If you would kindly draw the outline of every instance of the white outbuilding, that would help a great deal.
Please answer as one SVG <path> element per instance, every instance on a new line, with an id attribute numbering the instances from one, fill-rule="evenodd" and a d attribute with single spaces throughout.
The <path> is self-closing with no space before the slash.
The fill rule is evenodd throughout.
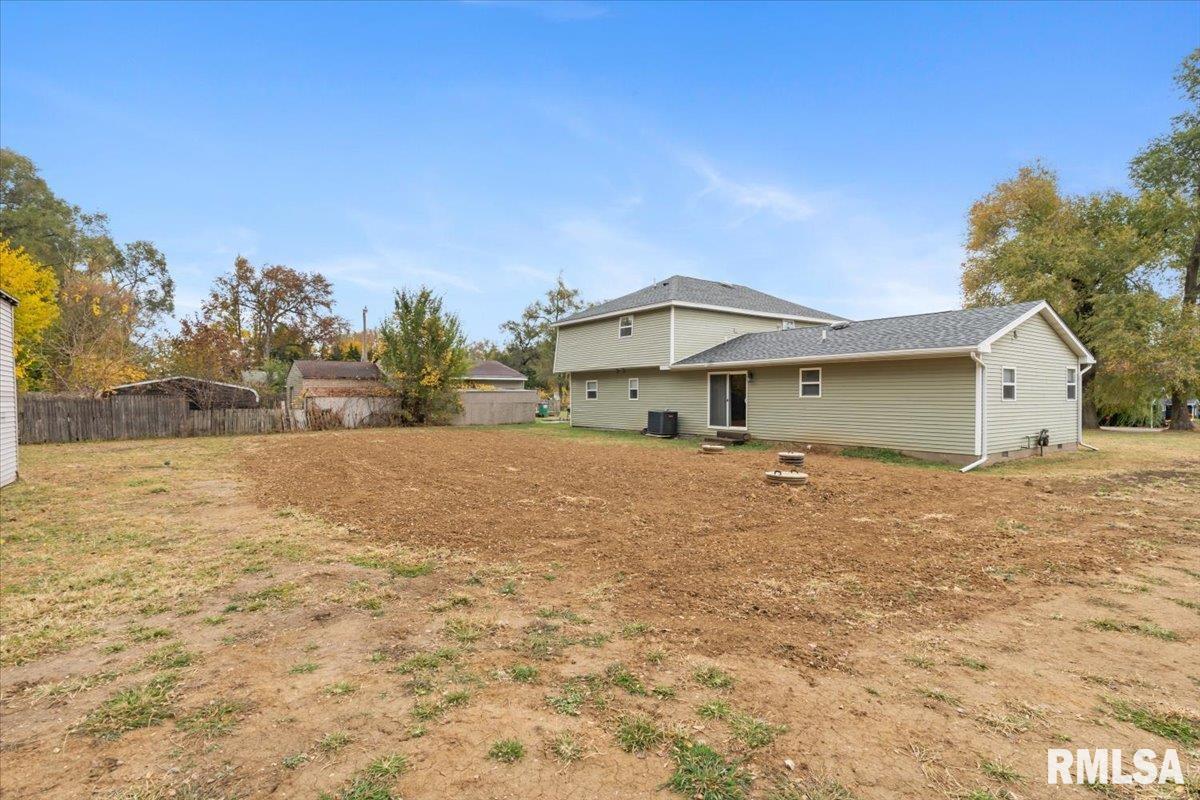
<path id="1" fill-rule="evenodd" d="M 15 369 L 15 339 L 14 318 L 17 299 L 0 290 L 0 486 L 6 486 L 16 481 L 18 469 L 17 391 Z"/>

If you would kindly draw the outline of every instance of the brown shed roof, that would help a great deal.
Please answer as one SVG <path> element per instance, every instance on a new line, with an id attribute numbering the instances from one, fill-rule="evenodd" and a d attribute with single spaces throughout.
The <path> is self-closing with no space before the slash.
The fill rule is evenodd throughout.
<path id="1" fill-rule="evenodd" d="M 515 380 L 526 380 L 526 375 L 496 360 L 485 360 L 471 367 L 465 377 L 469 380 L 492 379 Z"/>
<path id="2" fill-rule="evenodd" d="M 383 380 L 383 374 L 375 363 L 371 362 L 337 361 L 325 360 L 296 360 L 293 365 L 303 378 L 320 379 L 377 380 Z"/>

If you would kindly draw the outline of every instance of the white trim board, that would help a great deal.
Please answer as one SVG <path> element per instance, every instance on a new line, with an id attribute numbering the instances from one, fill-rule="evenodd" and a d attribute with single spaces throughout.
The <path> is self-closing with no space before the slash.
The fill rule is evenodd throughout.
<path id="1" fill-rule="evenodd" d="M 650 310 L 671 307 L 689 308 L 724 312 L 747 316 L 777 319 L 788 319 L 819 324 L 839 322 L 839 319 L 806 316 L 784 313 L 768 312 L 715 305 L 671 300 L 604 313 L 579 319 L 553 322 L 550 327 L 561 327 L 602 320 L 616 316 L 622 316 Z"/>

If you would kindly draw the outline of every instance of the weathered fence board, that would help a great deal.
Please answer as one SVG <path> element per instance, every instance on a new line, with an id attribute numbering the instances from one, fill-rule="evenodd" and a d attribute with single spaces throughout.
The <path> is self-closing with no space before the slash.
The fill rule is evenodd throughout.
<path id="1" fill-rule="evenodd" d="M 23 444 L 73 442 L 98 440 L 269 433 L 291 429 L 288 414 L 282 409 L 267 408 L 237 409 L 189 410 L 185 398 L 152 396 L 116 396 L 100 399 L 42 394 L 22 394 L 18 404 L 18 440 Z"/>

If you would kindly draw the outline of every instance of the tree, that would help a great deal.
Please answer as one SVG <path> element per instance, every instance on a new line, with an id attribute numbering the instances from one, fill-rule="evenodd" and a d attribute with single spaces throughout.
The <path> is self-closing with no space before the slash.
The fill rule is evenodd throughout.
<path id="1" fill-rule="evenodd" d="M 244 364 L 240 339 L 223 326 L 205 321 L 198 316 L 181 318 L 179 332 L 165 340 L 163 348 L 163 362 L 159 371 L 169 375 L 181 375 L 225 382 L 239 381 Z"/>
<path id="2" fill-rule="evenodd" d="M 247 361 L 257 358 L 261 363 L 276 358 L 288 360 L 311 353 L 314 347 L 335 342 L 349 331 L 349 323 L 332 313 L 333 301 L 332 284 L 320 273 L 303 273 L 282 265 L 265 266 L 256 270 L 245 257 L 237 256 L 231 273 L 217 277 L 203 308 L 203 313 L 243 341 Z"/>
<path id="3" fill-rule="evenodd" d="M 394 312 L 380 325 L 382 352 L 379 365 L 399 394 L 402 421 L 408 424 L 441 424 L 461 408 L 458 396 L 459 379 L 466 373 L 469 363 L 465 340 L 458 316 L 443 309 L 442 299 L 425 286 L 415 291 L 405 290 L 395 292 Z"/>
<path id="4" fill-rule="evenodd" d="M 1156 208 L 1166 267 L 1178 270 L 1182 277 L 1178 313 L 1172 313 L 1166 338 L 1175 343 L 1174 357 L 1177 363 L 1167 372 L 1165 385 L 1171 396 L 1174 410 L 1172 427 L 1180 430 L 1192 427 L 1186 414 L 1177 411 L 1186 407 L 1186 400 L 1200 385 L 1200 338 L 1194 335 L 1200 300 L 1200 51 L 1199 47 L 1184 60 L 1176 76 L 1176 82 L 1191 107 L 1171 120 L 1171 132 L 1154 140 L 1132 160 L 1131 175 L 1134 184 L 1145 193 Z"/>
<path id="5" fill-rule="evenodd" d="M 39 388 L 44 370 L 40 348 L 46 331 L 59 317 L 58 296 L 58 281 L 50 268 L 37 262 L 20 247 L 14 248 L 5 240 L 0 240 L 0 289 L 17 299 L 18 304 L 14 312 L 14 351 L 18 387 L 23 390 Z"/>
<path id="6" fill-rule="evenodd" d="M 1037 164 L 1021 168 L 1015 178 L 1002 182 L 970 209 L 967 252 L 962 278 L 965 305 L 971 307 L 1046 299 L 1096 355 L 1097 364 L 1085 383 L 1084 424 L 1094 426 L 1099 415 L 1146 407 L 1162 388 L 1158 358 L 1129 359 L 1126 354 L 1139 347 L 1149 353 L 1163 344 L 1164 306 L 1155 288 L 1160 271 L 1159 240 L 1147 232 L 1147 203 L 1113 192 L 1073 197 L 1061 195 L 1055 173 Z M 1125 317 L 1135 308 L 1139 313 Z"/>
<path id="7" fill-rule="evenodd" d="M 497 343 L 488 339 L 481 339 L 470 343 L 467 348 L 469 356 L 473 361 L 495 360 L 502 361 L 505 357 L 505 350 Z"/>
<path id="8" fill-rule="evenodd" d="M 501 330 L 508 334 L 504 362 L 525 374 L 532 385 L 555 390 L 563 401 L 566 389 L 566 375 L 553 373 L 555 341 L 555 322 L 585 307 L 579 296 L 579 290 L 567 287 L 560 272 L 554 286 L 546 292 L 545 296 L 526 307 L 520 318 L 502 323 Z"/>
<path id="9" fill-rule="evenodd" d="M 68 273 L 60 294 L 60 318 L 45 340 L 48 387 L 60 391 L 93 393 L 118 384 L 139 380 L 145 377 L 148 354 L 128 337 L 129 317 L 135 307 L 135 298 L 99 276 L 78 272 Z"/>
<path id="10" fill-rule="evenodd" d="M 52 267 L 60 280 L 77 262 L 73 256 L 78 250 L 80 210 L 56 196 L 39 174 L 36 166 L 30 159 L 5 147 L 0 152 L 0 231 L 12 244 L 25 250 L 35 262 Z"/>

